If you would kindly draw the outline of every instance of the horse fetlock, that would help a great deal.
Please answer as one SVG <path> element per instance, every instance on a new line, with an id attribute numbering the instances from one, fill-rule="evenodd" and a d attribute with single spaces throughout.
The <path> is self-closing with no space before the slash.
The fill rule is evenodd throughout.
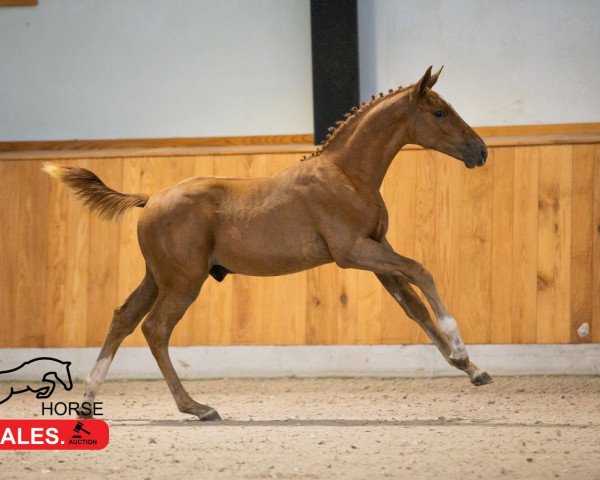
<path id="1" fill-rule="evenodd" d="M 468 363 L 469 359 L 468 353 L 461 341 L 460 345 L 458 342 L 454 341 L 452 344 L 452 351 L 450 355 L 450 358 L 457 361 L 463 361 Z"/>
<path id="2" fill-rule="evenodd" d="M 455 357 L 454 352 L 450 354 L 448 358 L 448 362 L 453 366 L 461 370 L 469 372 L 468 371 L 469 369 L 471 364 L 470 363 L 468 355 L 467 355 L 463 357 L 459 356 L 460 357 Z"/>

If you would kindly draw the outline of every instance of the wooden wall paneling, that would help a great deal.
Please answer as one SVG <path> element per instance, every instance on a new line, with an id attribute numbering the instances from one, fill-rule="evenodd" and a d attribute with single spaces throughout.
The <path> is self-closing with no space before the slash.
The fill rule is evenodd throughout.
<path id="1" fill-rule="evenodd" d="M 306 337 L 306 324 L 308 297 L 308 280 L 306 274 L 295 274 L 286 278 L 286 285 L 282 284 L 278 291 L 272 293 L 278 295 L 278 301 L 281 306 L 283 316 L 287 319 L 279 324 L 279 331 L 282 332 L 281 340 L 277 342 L 281 344 L 304 345 Z M 296 297 L 292 306 L 287 300 L 292 294 Z M 284 337 L 283 333 L 283 329 L 288 329 Z"/>
<path id="2" fill-rule="evenodd" d="M 19 230 L 19 190 L 21 186 L 21 173 L 14 162 L 1 162 L 0 167 L 0 177 L 3 183 L 2 200 L 3 204 L 0 208 L 0 225 L 2 226 L 0 236 L 0 346 L 5 347 L 12 346 L 17 343 L 18 322 L 17 311 L 16 279 L 18 278 L 18 272 Z"/>
<path id="3" fill-rule="evenodd" d="M 44 330 L 46 270 L 46 255 L 45 244 L 46 240 L 45 217 L 48 191 L 44 188 L 42 173 L 36 171 L 37 162 L 25 162 L 18 165 L 9 162 L 0 169 L 3 186 L 2 206 L 0 208 L 0 279 L 3 283 L 0 294 L 3 327 L 0 336 L 0 345 L 8 345 L 15 343 L 19 346 L 43 342 Z"/>
<path id="4" fill-rule="evenodd" d="M 387 238 L 397 253 L 414 259 L 415 254 L 416 220 L 416 197 L 417 165 L 421 159 L 415 151 L 400 153 L 393 162 L 384 181 L 382 190 L 384 199 L 388 208 L 389 222 Z M 381 292 L 381 314 L 380 319 L 381 339 L 382 343 L 408 343 L 418 326 L 404 314 L 402 309 L 388 292 L 384 290 L 383 286 L 377 281 L 378 286 Z"/>
<path id="5" fill-rule="evenodd" d="M 359 325 L 362 319 L 359 319 L 358 314 L 359 289 L 358 285 L 360 272 L 354 269 L 338 269 L 333 272 L 338 278 L 338 289 L 333 298 L 332 298 L 337 319 L 336 326 L 338 333 L 337 344 L 354 344 L 358 342 L 357 333 L 358 329 L 366 330 Z"/>
<path id="6" fill-rule="evenodd" d="M 434 250 L 437 258 L 434 275 L 435 280 L 442 299 L 451 314 L 458 315 L 459 304 L 456 300 L 463 285 L 459 284 L 461 261 L 458 247 L 460 240 L 462 201 L 462 176 L 469 173 L 463 163 L 443 155 L 437 153 L 435 167 L 438 171 L 435 195 L 435 242 L 428 247 Z M 457 319 L 458 323 L 462 325 L 463 312 Z"/>
<path id="7" fill-rule="evenodd" d="M 575 343 L 591 342 L 591 334 L 581 337 L 577 332 L 578 328 L 585 322 L 591 327 L 593 323 L 593 247 L 594 227 L 593 223 L 594 193 L 594 145 L 573 145 L 572 150 L 572 174 L 571 237 L 570 280 L 570 342 Z"/>
<path id="8" fill-rule="evenodd" d="M 495 343 L 512 343 L 513 339 L 512 323 L 513 305 L 513 248 L 515 216 L 514 205 L 514 181 L 515 149 L 511 147 L 493 148 L 490 152 L 489 162 L 493 172 L 492 213 L 491 291 L 490 318 L 490 342 Z"/>
<path id="9" fill-rule="evenodd" d="M 101 219 L 97 214 L 90 214 L 89 219 L 89 255 L 87 285 L 87 328 L 86 345 L 91 346 L 97 345 L 103 342 L 109 327 L 114 311 L 122 302 L 118 292 L 119 272 L 119 246 L 121 221 Z M 90 160 L 89 167 L 105 184 L 118 191 L 123 191 L 122 159 L 116 159 L 108 161 L 102 159 Z M 77 203 L 75 208 L 86 209 L 83 205 Z M 126 217 L 125 222 L 132 220 Z"/>
<path id="10" fill-rule="evenodd" d="M 15 209 L 19 213 L 16 221 L 10 228 L 16 231 L 18 244 L 13 260 L 17 262 L 16 269 L 16 274 L 13 278 L 16 288 L 15 332 L 18 345 L 43 344 L 44 340 L 46 299 L 45 290 L 47 278 L 47 272 L 45 267 L 47 259 L 46 247 L 48 234 L 46 221 L 46 214 L 48 203 L 48 192 L 46 188 L 46 174 L 40 170 L 39 162 L 29 161 L 19 168 L 17 187 L 17 203 L 4 205 Z"/>
<path id="11" fill-rule="evenodd" d="M 592 308 L 591 341 L 598 343 L 600 342 L 600 146 L 595 144 L 593 150 L 594 176 L 593 230 L 592 255 L 592 273 L 593 277 L 592 284 Z"/>
<path id="12" fill-rule="evenodd" d="M 117 294 L 118 300 L 116 306 L 121 305 L 141 282 L 145 274 L 145 263 L 138 244 L 137 235 L 137 224 L 141 210 L 134 208 L 125 213 L 119 221 L 119 241 L 120 247 L 118 252 L 119 266 L 119 277 Z M 136 193 L 151 194 L 159 190 L 159 179 L 162 172 L 156 172 L 151 162 L 154 159 L 142 158 L 135 159 L 125 158 L 121 159 L 122 163 L 122 192 L 127 193 Z M 139 325 L 133 333 L 122 343 L 127 346 L 143 346 L 147 344 Z"/>
<path id="13" fill-rule="evenodd" d="M 540 147 L 538 235 L 538 279 L 537 308 L 539 320 L 537 324 L 537 341 L 541 343 L 570 342 L 570 275 L 571 241 L 572 179 L 572 146 Z"/>
<path id="14" fill-rule="evenodd" d="M 91 215 L 95 215 L 81 205 L 70 190 L 66 219 L 66 248 L 65 305 L 64 318 L 65 326 L 62 341 L 64 346 L 80 346 L 86 344 L 88 324 L 87 320 L 88 302 L 89 245 L 90 247 L 89 226 Z M 61 162 L 70 165 L 76 165 L 89 169 L 90 165 L 88 160 Z"/>
<path id="15" fill-rule="evenodd" d="M 416 152 L 418 160 L 416 166 L 415 211 L 415 246 L 414 259 L 419 262 L 436 278 L 439 271 L 438 259 L 439 253 L 433 246 L 436 242 L 437 205 L 436 200 L 437 183 L 443 184 L 444 180 L 437 168 L 439 163 L 435 152 L 424 150 Z M 408 338 L 408 343 L 423 343 L 428 342 L 428 338 L 424 331 L 415 322 L 411 322 L 408 330 L 411 334 Z M 416 288 L 422 299 L 425 299 L 420 290 Z M 429 308 L 429 304 L 424 300 L 425 305 Z"/>
<path id="16" fill-rule="evenodd" d="M 382 320 L 381 322 L 382 300 L 383 294 L 388 294 L 372 272 L 359 271 L 356 280 L 356 308 L 357 322 L 355 343 L 360 344 L 377 344 L 381 343 Z M 400 310 L 399 305 L 396 309 Z M 397 318 L 400 312 L 398 310 Z"/>
<path id="17" fill-rule="evenodd" d="M 537 337 L 537 269 L 538 247 L 537 237 L 538 233 L 538 202 L 539 148 L 533 147 L 515 148 L 514 177 L 514 209 L 512 270 L 513 274 L 512 329 L 512 341 L 516 343 L 536 343 Z"/>
<path id="18" fill-rule="evenodd" d="M 459 243 L 456 247 L 460 258 L 459 274 L 456 314 L 460 320 L 461 330 L 466 343 L 485 343 L 489 341 L 490 335 L 491 265 L 492 210 L 493 168 L 478 168 L 470 171 L 463 171 L 463 180 L 461 186 L 461 207 L 460 215 L 461 219 Z"/>
<path id="19" fill-rule="evenodd" d="M 434 274 L 444 301 L 457 318 L 467 342 L 518 343 L 600 341 L 600 231 L 600 145 L 493 147 L 487 167 L 470 172 L 454 159 L 422 150 L 403 151 L 393 163 L 382 190 L 390 215 L 388 238 L 398 252 L 423 262 Z M 143 278 L 144 264 L 137 241 L 136 226 L 141 209 L 133 209 L 119 221 L 103 222 L 83 207 L 69 190 L 40 171 L 40 160 L 0 161 L 7 208 L 1 208 L 0 313 L 5 320 L 0 325 L 0 346 L 99 346 L 106 333 L 114 310 Z M 227 277 L 221 284 L 209 278 L 200 296 L 173 334 L 173 345 L 400 343 L 429 342 L 416 324 L 408 319 L 371 273 L 342 270 L 331 264 L 308 272 L 276 278 Z M 96 172 L 109 186 L 125 192 L 153 193 L 191 175 L 250 177 L 272 174 L 299 160 L 296 153 L 271 154 L 55 160 L 59 163 L 84 166 Z M 576 329 L 586 318 L 592 329 L 589 338 L 576 337 Z M 126 345 L 147 345 L 139 329 L 126 341 Z"/>
<path id="20" fill-rule="evenodd" d="M 48 192 L 48 201 L 46 222 L 47 234 L 47 243 L 46 282 L 45 291 L 46 301 L 44 343 L 39 346 L 56 347 L 63 345 L 64 331 L 67 326 L 65 322 L 65 311 L 67 307 L 66 279 L 67 273 L 67 218 L 73 193 L 63 184 L 46 175 L 45 188 Z M 14 166 L 16 172 L 18 167 Z"/>
<path id="21" fill-rule="evenodd" d="M 339 344 L 338 316 L 339 310 L 340 280 L 342 275 L 334 263 L 306 271 L 307 279 L 306 332 L 306 343 L 310 345 L 319 344 Z"/>

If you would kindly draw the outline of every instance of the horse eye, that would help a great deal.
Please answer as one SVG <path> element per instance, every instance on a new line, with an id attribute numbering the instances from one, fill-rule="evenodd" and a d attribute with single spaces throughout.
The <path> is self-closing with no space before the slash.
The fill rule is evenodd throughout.
<path id="1" fill-rule="evenodd" d="M 437 110 L 439 111 L 435 111 L 434 115 L 439 118 L 442 117 L 446 116 L 446 112 L 443 110 Z"/>

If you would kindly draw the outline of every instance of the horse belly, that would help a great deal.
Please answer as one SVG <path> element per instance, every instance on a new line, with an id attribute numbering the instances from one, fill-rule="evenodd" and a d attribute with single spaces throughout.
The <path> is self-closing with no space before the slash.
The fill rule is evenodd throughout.
<path id="1" fill-rule="evenodd" d="M 264 228 L 260 225 L 256 225 L 252 228 L 238 228 L 234 225 L 230 225 L 216 236 L 215 251 L 213 263 L 227 268 L 230 272 L 248 275 L 267 276 L 280 275 L 298 272 L 333 261 L 325 242 L 318 233 L 289 227 L 284 230 L 279 230 L 271 228 Z"/>

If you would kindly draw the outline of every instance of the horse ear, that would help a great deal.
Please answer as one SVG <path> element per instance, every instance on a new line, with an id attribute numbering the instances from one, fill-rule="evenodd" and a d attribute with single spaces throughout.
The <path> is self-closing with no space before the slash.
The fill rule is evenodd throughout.
<path id="1" fill-rule="evenodd" d="M 431 77 L 429 81 L 427 86 L 431 89 L 436 84 L 439 77 L 444 67 L 442 66 L 435 74 L 431 75 Z"/>
<path id="2" fill-rule="evenodd" d="M 422 95 L 425 93 L 425 88 L 429 87 L 429 83 L 431 79 L 431 76 L 432 66 L 430 66 L 425 73 L 418 83 L 418 87 L 417 89 L 419 94 Z"/>

